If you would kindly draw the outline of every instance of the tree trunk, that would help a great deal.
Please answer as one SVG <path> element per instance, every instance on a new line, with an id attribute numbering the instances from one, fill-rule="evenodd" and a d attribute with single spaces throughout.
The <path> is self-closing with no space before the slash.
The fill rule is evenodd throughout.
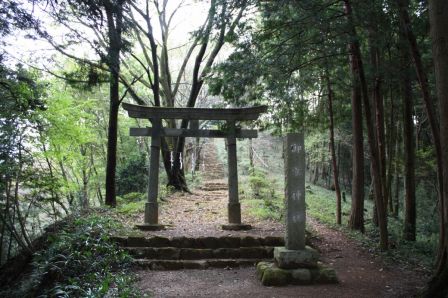
<path id="1" fill-rule="evenodd" d="M 108 129 L 107 159 L 106 164 L 106 183 L 105 187 L 106 191 L 105 198 L 105 204 L 112 207 L 116 207 L 116 177 L 117 149 L 118 115 L 119 108 L 120 104 L 119 89 L 120 59 L 122 22 L 123 2 L 121 1 L 114 3 L 107 1 L 105 5 L 108 27 L 109 46 L 108 53 L 108 59 L 107 63 L 110 71 L 110 103 Z"/>
<path id="2" fill-rule="evenodd" d="M 366 120 L 368 140 L 370 149 L 371 157 L 372 179 L 373 179 L 375 199 L 377 210 L 379 223 L 380 237 L 380 245 L 382 249 L 388 249 L 387 215 L 384 207 L 383 194 L 383 189 L 381 183 L 381 174 L 380 169 L 379 154 L 377 146 L 373 124 L 371 117 L 372 115 L 370 107 L 367 84 L 365 77 L 362 60 L 359 42 L 353 20 L 352 9 L 350 0 L 344 0 L 345 11 L 350 29 L 349 33 L 351 38 L 350 45 L 350 54 L 352 57 L 355 67 L 356 74 L 359 78 Z"/>
<path id="3" fill-rule="evenodd" d="M 394 198 L 395 198 L 394 202 L 393 211 L 393 216 L 396 218 L 398 218 L 399 210 L 399 196 L 400 184 L 398 172 L 398 166 L 396 166 L 395 169 L 395 193 Z"/>
<path id="4" fill-rule="evenodd" d="M 440 224 L 439 245 L 435 272 L 433 277 L 429 283 L 425 293 L 425 297 L 445 297 L 448 293 L 448 190 L 448 17 L 448 3 L 444 0 L 429 0 L 429 10 L 431 29 L 432 44 L 435 72 L 437 96 L 439 100 L 440 114 L 441 158 L 442 156 L 442 190 L 439 203 Z"/>
<path id="5" fill-rule="evenodd" d="M 327 79 L 328 100 L 329 114 L 329 118 L 330 126 L 329 124 L 330 136 L 330 148 L 332 159 L 333 174 L 334 184 L 336 195 L 336 223 L 341 225 L 341 193 L 339 184 L 338 171 L 336 156 L 334 137 L 334 128 L 333 105 L 333 91 L 331 87 L 329 79 L 327 74 L 326 80 Z"/>
<path id="6" fill-rule="evenodd" d="M 183 155 L 183 150 L 181 151 L 174 151 L 173 154 L 173 160 L 170 172 L 169 171 L 168 182 L 168 186 L 174 187 L 175 190 L 177 190 L 189 192 L 187 185 L 183 166 L 182 167 L 183 161 L 182 157 Z M 184 145 L 182 145 L 183 149 Z"/>
<path id="7" fill-rule="evenodd" d="M 409 16 L 407 8 L 408 6 L 408 0 L 398 0 L 400 21 L 401 21 L 402 29 L 408 41 L 418 80 L 420 85 L 426 112 L 430 126 L 433 140 L 435 147 L 437 162 L 437 172 L 439 189 L 438 190 L 439 201 L 442 201 L 443 187 L 443 174 L 440 132 L 433 101 L 431 97 L 428 79 L 422 63 L 420 52 L 418 48 L 417 42 L 412 30 Z"/>
<path id="8" fill-rule="evenodd" d="M 399 211 L 399 199 L 400 183 L 399 168 L 399 164 L 395 162 L 394 172 L 395 170 L 395 192 L 394 196 L 395 200 L 394 201 L 393 216 L 398 219 Z M 398 139 L 395 145 L 396 156 L 400 156 L 402 154 L 401 149 L 400 142 Z M 399 121 L 397 124 L 397 138 L 398 138 L 401 127 Z"/>
<path id="9" fill-rule="evenodd" d="M 404 71 L 402 82 L 403 110 L 403 130 L 404 152 L 405 162 L 404 160 L 405 183 L 404 208 L 405 212 L 404 225 L 404 231 L 403 236 L 405 240 L 411 241 L 415 241 L 416 237 L 416 214 L 415 181 L 415 163 L 413 121 L 413 109 L 412 92 L 411 79 L 409 71 L 409 64 L 410 58 L 408 52 L 408 47 L 404 46 L 402 51 Z"/>
<path id="10" fill-rule="evenodd" d="M 117 159 L 116 161 L 117 149 L 118 111 L 119 110 L 118 93 L 118 80 L 114 85 L 111 81 L 110 92 L 110 108 L 109 113 L 108 136 L 107 152 L 106 173 L 106 183 L 105 188 L 106 192 L 105 197 L 105 204 L 112 207 L 116 207 L 116 178 L 115 176 Z M 113 76 L 111 73 L 111 77 Z"/>
<path id="11" fill-rule="evenodd" d="M 376 38 L 370 39 L 371 55 L 371 61 L 374 68 L 373 90 L 372 95 L 374 106 L 375 116 L 376 140 L 376 144 L 378 148 L 379 160 L 379 170 L 383 196 L 383 200 L 385 208 L 387 214 L 387 205 L 386 180 L 386 164 L 385 143 L 384 120 L 384 108 L 382 90 L 381 60 L 380 52 L 377 46 L 376 47 L 377 40 Z M 374 32 L 373 35 L 376 35 L 377 25 Z"/>
<path id="12" fill-rule="evenodd" d="M 352 111 L 352 133 L 353 137 L 352 146 L 352 188 L 351 213 L 349 223 L 349 227 L 354 230 L 358 230 L 364 233 L 364 159 L 363 136 L 362 109 L 362 103 L 360 94 L 359 81 L 355 74 L 355 68 L 356 66 L 351 56 L 350 58 L 352 70 L 352 77 L 353 83 L 351 99 Z"/>

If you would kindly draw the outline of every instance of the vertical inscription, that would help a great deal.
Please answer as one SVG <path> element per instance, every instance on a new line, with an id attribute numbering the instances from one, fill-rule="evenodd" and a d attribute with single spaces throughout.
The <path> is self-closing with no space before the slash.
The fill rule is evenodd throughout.
<path id="1" fill-rule="evenodd" d="M 305 247 L 305 224 L 306 220 L 305 203 L 305 160 L 304 139 L 303 134 L 297 133 L 290 133 L 285 138 L 285 186 L 286 208 L 286 235 L 285 240 L 287 249 L 295 250 L 304 249 Z"/>

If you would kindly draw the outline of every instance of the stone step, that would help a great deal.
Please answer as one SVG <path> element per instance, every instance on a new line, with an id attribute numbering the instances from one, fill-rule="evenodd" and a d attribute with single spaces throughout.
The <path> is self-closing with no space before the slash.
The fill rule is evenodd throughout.
<path id="1" fill-rule="evenodd" d="M 125 248 L 130 254 L 130 255 L 137 259 L 170 260 L 190 260 L 213 259 L 273 259 L 273 247 L 251 247 L 229 248 L 206 249 L 188 248 L 164 247 L 159 248 L 151 247 L 127 247 Z"/>
<path id="2" fill-rule="evenodd" d="M 200 190 L 208 192 L 221 191 L 228 191 L 228 186 L 224 186 L 226 187 L 199 187 Z"/>
<path id="3" fill-rule="evenodd" d="M 149 237 L 137 236 L 116 236 L 112 238 L 122 247 L 150 247 L 154 248 L 161 247 L 188 248 L 210 249 L 225 248 L 255 247 L 264 246 L 268 246 L 272 247 L 279 246 L 284 246 L 284 238 L 276 236 L 257 237 L 247 236 L 232 236 L 210 237 L 201 237 L 197 238 L 183 237 L 175 237 L 171 238 L 156 236 Z"/>
<path id="4" fill-rule="evenodd" d="M 158 270 L 172 270 L 195 269 L 222 268 L 232 268 L 247 267 L 256 266 L 256 264 L 262 261 L 267 261 L 264 259 L 218 259 L 196 260 L 160 260 L 140 259 L 136 259 L 132 262 L 137 266 L 143 269 Z"/>
<path id="5" fill-rule="evenodd" d="M 212 186 L 221 187 L 226 187 L 228 186 L 227 182 L 221 182 L 209 181 L 205 181 L 203 184 L 204 187 L 214 187 Z"/>
<path id="6" fill-rule="evenodd" d="M 228 184 L 226 183 L 207 183 L 207 182 L 198 188 L 202 189 L 200 190 L 209 191 L 227 190 L 228 190 Z"/>

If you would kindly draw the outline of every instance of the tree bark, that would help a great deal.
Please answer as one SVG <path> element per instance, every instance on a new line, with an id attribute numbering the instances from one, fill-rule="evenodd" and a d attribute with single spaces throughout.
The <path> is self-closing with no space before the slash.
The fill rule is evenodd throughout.
<path id="1" fill-rule="evenodd" d="M 333 176 L 334 184 L 336 195 L 336 223 L 340 225 L 341 223 L 341 194 L 339 182 L 337 162 L 336 155 L 334 137 L 334 128 L 333 105 L 333 91 L 331 87 L 330 81 L 327 74 L 326 78 L 327 82 L 328 101 L 329 113 L 329 117 L 330 143 L 330 149 L 332 158 Z"/>
<path id="2" fill-rule="evenodd" d="M 380 55 L 380 51 L 376 44 L 378 41 L 376 37 L 378 26 L 375 25 L 374 29 L 375 33 L 371 33 L 370 41 L 371 53 L 371 62 L 374 69 L 373 88 L 372 96 L 373 100 L 375 116 L 376 140 L 376 144 L 378 149 L 379 159 L 379 170 L 381 182 L 384 206 L 388 205 L 387 199 L 388 197 L 386 191 L 386 162 L 385 143 L 384 120 L 384 107 L 382 91 L 381 59 Z M 387 212 L 387 208 L 385 208 L 386 214 Z"/>
<path id="3" fill-rule="evenodd" d="M 399 15 L 403 31 L 408 41 L 418 80 L 420 85 L 426 112 L 430 126 L 433 140 L 435 146 L 437 162 L 437 171 L 439 190 L 438 188 L 439 201 L 442 201 L 443 185 L 443 173 L 440 134 L 439 125 L 437 119 L 437 115 L 435 111 L 433 99 L 431 97 L 428 78 L 425 71 L 415 36 L 412 31 L 410 19 L 408 12 L 408 0 L 398 0 L 399 11 Z"/>
<path id="4" fill-rule="evenodd" d="M 351 99 L 352 111 L 352 133 L 353 137 L 352 146 L 352 188 L 351 213 L 349 223 L 349 227 L 354 230 L 358 230 L 364 233 L 364 158 L 363 135 L 362 110 L 362 104 L 360 92 L 359 81 L 356 75 L 356 65 L 353 60 L 353 56 L 350 56 L 350 60 L 352 71 L 352 79 L 353 83 Z"/>
<path id="5" fill-rule="evenodd" d="M 105 7 L 107 19 L 109 43 L 108 55 L 108 59 L 107 63 L 110 71 L 110 106 L 109 111 L 108 136 L 106 170 L 106 183 L 105 187 L 106 191 L 105 198 L 105 204 L 112 207 L 116 207 L 116 174 L 117 152 L 118 113 L 120 104 L 119 89 L 120 61 L 122 23 L 123 1 L 121 0 L 114 4 L 108 1 L 106 2 Z"/>
<path id="6" fill-rule="evenodd" d="M 383 190 L 381 182 L 381 177 L 379 155 L 375 135 L 375 131 L 373 126 L 372 115 L 370 107 L 367 84 L 364 72 L 359 42 L 356 30 L 354 26 L 352 8 L 350 0 L 344 0 L 344 5 L 349 27 L 349 34 L 351 38 L 350 45 L 350 54 L 355 65 L 356 74 L 359 78 L 366 122 L 368 139 L 371 156 L 371 160 L 372 176 L 374 187 L 375 200 L 377 208 L 380 234 L 380 245 L 381 249 L 388 249 L 387 217 L 383 199 Z"/>
<path id="7" fill-rule="evenodd" d="M 429 283 L 425 293 L 425 297 L 445 297 L 448 293 L 448 190 L 448 17 L 448 3 L 444 0 L 429 0 L 429 10 L 431 29 L 432 44 L 436 83 L 437 96 L 439 100 L 440 130 L 440 144 L 442 171 L 442 190 L 439 203 L 440 228 L 438 254 L 437 255 L 436 269 L 433 277 Z"/>
<path id="8" fill-rule="evenodd" d="M 410 59 L 408 49 L 403 43 L 402 52 L 404 71 L 402 82 L 403 115 L 403 139 L 404 145 L 405 187 L 404 207 L 405 211 L 404 226 L 404 231 L 403 236 L 405 240 L 411 241 L 415 241 L 416 237 L 416 208 L 415 185 L 415 163 L 414 140 L 413 107 L 412 92 L 411 79 L 409 71 L 409 63 Z"/>

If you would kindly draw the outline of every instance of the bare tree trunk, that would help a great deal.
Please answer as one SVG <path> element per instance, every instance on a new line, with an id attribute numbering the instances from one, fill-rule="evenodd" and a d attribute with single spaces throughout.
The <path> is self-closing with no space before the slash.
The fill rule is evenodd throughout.
<path id="1" fill-rule="evenodd" d="M 108 54 L 108 59 L 107 63 L 110 71 L 110 101 L 108 129 L 107 159 L 106 168 L 106 180 L 105 187 L 106 191 L 105 200 L 105 204 L 112 207 L 116 207 L 116 174 L 117 152 L 118 115 L 120 103 L 119 90 L 120 64 L 120 54 L 122 43 L 122 36 L 123 0 L 119 0 L 117 3 L 111 3 L 110 1 L 106 1 L 105 7 L 107 19 L 109 43 Z"/>
<path id="2" fill-rule="evenodd" d="M 386 184 L 389 206 L 389 212 L 392 213 L 394 212 L 394 205 L 392 193 L 392 187 L 394 163 L 395 157 L 398 156 L 395 151 L 396 147 L 397 137 L 397 133 L 395 119 L 395 105 L 393 104 L 392 93 L 390 98 L 391 102 L 391 109 L 389 117 L 389 122 L 387 132 L 387 155 L 389 162 L 387 166 L 387 173 L 386 177 L 387 185 Z"/>
<path id="3" fill-rule="evenodd" d="M 448 190 L 448 17 L 448 3 L 444 0 L 429 0 L 429 10 L 431 29 L 432 44 L 435 72 L 437 95 L 439 102 L 441 147 L 442 179 L 443 185 L 439 203 L 440 225 L 439 243 L 436 266 L 436 269 L 433 277 L 429 283 L 425 293 L 425 297 L 445 297 L 448 293 Z"/>
<path id="4" fill-rule="evenodd" d="M 388 249 L 387 215 L 384 207 L 383 194 L 383 189 L 381 183 L 381 174 L 380 169 L 379 154 L 377 146 L 373 124 L 371 117 L 372 115 L 370 107 L 367 84 L 365 77 L 362 60 L 359 42 L 355 27 L 353 21 L 352 9 L 350 0 L 344 0 L 344 7 L 350 29 L 350 35 L 351 39 L 350 46 L 350 53 L 356 66 L 357 75 L 360 83 L 366 122 L 368 139 L 371 156 L 372 179 L 373 179 L 375 199 L 377 210 L 379 223 L 380 237 L 380 245 L 382 249 Z"/>
<path id="5" fill-rule="evenodd" d="M 435 111 L 433 99 L 431 97 L 429 83 L 422 61 L 421 56 L 416 39 L 413 33 L 408 12 L 408 0 L 398 0 L 400 21 L 401 21 L 402 28 L 408 41 L 418 80 L 420 85 L 426 112 L 430 126 L 433 140 L 435 146 L 437 163 L 437 170 L 439 189 L 438 188 L 439 201 L 442 200 L 443 188 L 443 176 L 442 157 L 440 139 L 440 130 L 437 119 L 437 115 Z"/>
<path id="6" fill-rule="evenodd" d="M 11 183 L 10 178 L 5 175 L 4 184 L 6 202 L 5 203 L 5 209 L 0 211 L 2 212 L 2 213 L 6 215 L 9 211 L 10 207 L 10 197 Z M 0 242 L 0 266 L 1 268 L 3 257 L 4 239 L 6 228 L 6 223 L 1 222 L 1 228 L 2 226 L 0 237 L 1 237 Z M 7 261 L 9 257 L 6 257 L 5 261 Z"/>
<path id="7" fill-rule="evenodd" d="M 328 103 L 329 111 L 329 118 L 330 126 L 329 124 L 330 136 L 330 149 L 332 158 L 333 176 L 334 184 L 336 195 L 336 223 L 341 225 L 341 194 L 339 182 L 338 171 L 336 156 L 335 148 L 334 133 L 334 128 L 333 105 L 333 91 L 331 87 L 330 81 L 327 74 L 326 80 L 327 80 Z"/>
<path id="8" fill-rule="evenodd" d="M 363 135 L 362 110 L 362 104 L 358 78 L 356 76 L 355 64 L 351 56 L 352 77 L 353 83 L 351 99 L 352 111 L 352 133 L 353 137 L 352 146 L 352 188 L 351 213 L 349 223 L 349 227 L 354 230 L 358 230 L 364 233 L 364 158 Z"/>
<path id="9" fill-rule="evenodd" d="M 371 58 L 375 73 L 374 77 L 372 97 L 373 99 L 375 115 L 376 139 L 376 143 L 378 148 L 379 160 L 379 169 L 384 203 L 386 214 L 387 212 L 387 206 L 388 204 L 387 199 L 388 197 L 386 191 L 386 164 L 385 143 L 384 120 L 384 108 L 382 90 L 381 62 L 380 52 L 376 44 L 377 40 L 375 38 L 370 40 L 371 46 Z"/>
<path id="10" fill-rule="evenodd" d="M 399 194 L 400 184 L 397 166 L 395 168 L 395 192 L 394 199 L 395 197 L 394 203 L 393 216 L 396 218 L 398 218 L 399 210 Z"/>
<path id="11" fill-rule="evenodd" d="M 402 82 L 403 116 L 403 133 L 405 165 L 405 194 L 404 203 L 405 201 L 404 209 L 405 213 L 404 224 L 404 231 L 403 236 L 405 240 L 412 241 L 416 241 L 416 208 L 415 185 L 415 164 L 414 141 L 413 107 L 412 92 L 411 79 L 409 71 L 409 64 L 410 58 L 408 53 L 408 48 L 404 47 L 402 51 L 404 71 Z"/>

